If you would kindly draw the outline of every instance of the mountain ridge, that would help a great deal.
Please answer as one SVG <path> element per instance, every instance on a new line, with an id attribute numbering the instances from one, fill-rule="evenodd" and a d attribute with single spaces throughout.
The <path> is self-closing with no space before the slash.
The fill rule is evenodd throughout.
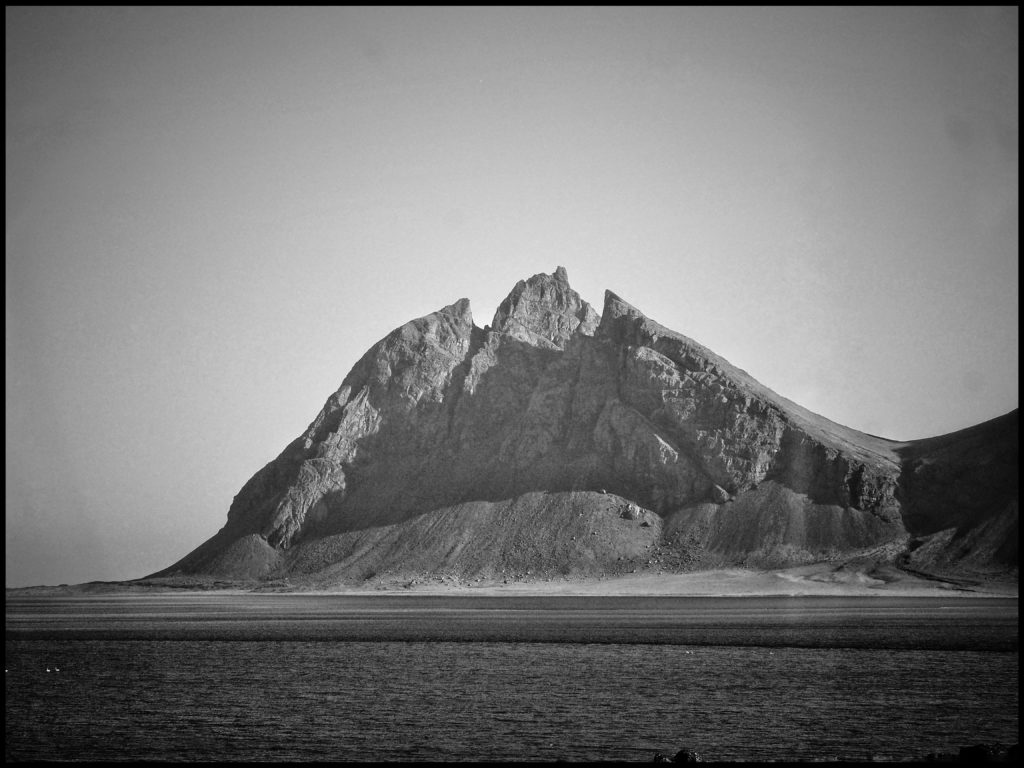
<path id="1" fill-rule="evenodd" d="M 251 478 L 236 495 L 223 528 L 203 545 L 150 578 L 201 575 L 264 579 L 297 578 L 320 585 L 357 583 L 448 570 L 468 579 L 497 577 L 482 551 L 521 577 L 620 574 L 649 566 L 636 551 L 636 541 L 663 551 L 661 566 L 676 571 L 731 565 L 787 567 L 881 547 L 890 562 L 924 571 L 935 567 L 1016 573 L 1017 412 L 941 437 L 898 442 L 860 432 L 803 409 L 695 341 L 653 321 L 610 290 L 600 315 L 570 287 L 565 268 L 519 281 L 483 329 L 475 325 L 467 298 L 397 327 L 365 352 L 305 431 Z M 949 502 L 950 477 L 972 490 L 972 499 Z M 440 549 L 412 547 L 428 526 Z M 572 533 L 571 517 L 592 519 L 595 531 Z M 494 534 L 509 525 L 511 538 Z"/>

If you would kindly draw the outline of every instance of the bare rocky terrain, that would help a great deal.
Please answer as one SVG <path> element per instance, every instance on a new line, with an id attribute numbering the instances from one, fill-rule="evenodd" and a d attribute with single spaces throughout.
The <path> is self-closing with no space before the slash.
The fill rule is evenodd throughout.
<path id="1" fill-rule="evenodd" d="M 892 441 L 844 427 L 788 401 L 691 339 L 658 325 L 609 290 L 600 315 L 570 287 L 564 268 L 519 282 L 484 328 L 476 327 L 466 298 L 398 327 L 364 354 L 304 432 L 238 491 L 222 530 L 200 547 L 138 585 L 239 585 L 308 590 L 616 583 L 629 584 L 651 576 L 679 582 L 684 574 L 819 569 L 819 584 L 877 586 L 912 580 L 957 586 L 1017 582 L 1018 411 L 957 433 L 909 442 Z"/>

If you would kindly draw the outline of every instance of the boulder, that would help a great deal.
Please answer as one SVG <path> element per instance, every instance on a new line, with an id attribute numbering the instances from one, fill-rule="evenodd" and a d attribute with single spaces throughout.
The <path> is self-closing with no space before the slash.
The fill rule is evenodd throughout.
<path id="1" fill-rule="evenodd" d="M 673 762 L 678 763 L 692 763 L 703 762 L 701 755 L 696 751 L 684 748 L 676 753 L 673 759 Z"/>

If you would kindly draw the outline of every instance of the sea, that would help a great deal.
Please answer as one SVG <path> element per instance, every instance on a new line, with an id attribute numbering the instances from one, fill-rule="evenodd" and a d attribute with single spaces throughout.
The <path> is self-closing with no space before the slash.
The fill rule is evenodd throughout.
<path id="1" fill-rule="evenodd" d="M 5 761 L 500 762 L 652 761 L 654 754 L 693 750 L 709 761 L 916 760 L 979 743 L 1017 744 L 1020 725 L 1017 599 L 854 597 L 572 597 L 565 596 L 212 594 L 8 597 L 6 604 L 5 693 Z"/>

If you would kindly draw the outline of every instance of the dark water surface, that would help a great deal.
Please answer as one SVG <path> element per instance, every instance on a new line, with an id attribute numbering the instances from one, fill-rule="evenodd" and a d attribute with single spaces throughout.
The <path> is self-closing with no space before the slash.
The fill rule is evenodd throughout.
<path id="1" fill-rule="evenodd" d="M 180 596 L 7 599 L 5 751 L 6 760 L 252 760 L 325 761 L 424 760 L 650 760 L 654 752 L 693 747 L 711 759 L 734 761 L 922 756 L 980 742 L 1016 743 L 1019 717 L 1017 600 L 959 598 L 615 598 L 428 596 L 202 595 Z"/>

